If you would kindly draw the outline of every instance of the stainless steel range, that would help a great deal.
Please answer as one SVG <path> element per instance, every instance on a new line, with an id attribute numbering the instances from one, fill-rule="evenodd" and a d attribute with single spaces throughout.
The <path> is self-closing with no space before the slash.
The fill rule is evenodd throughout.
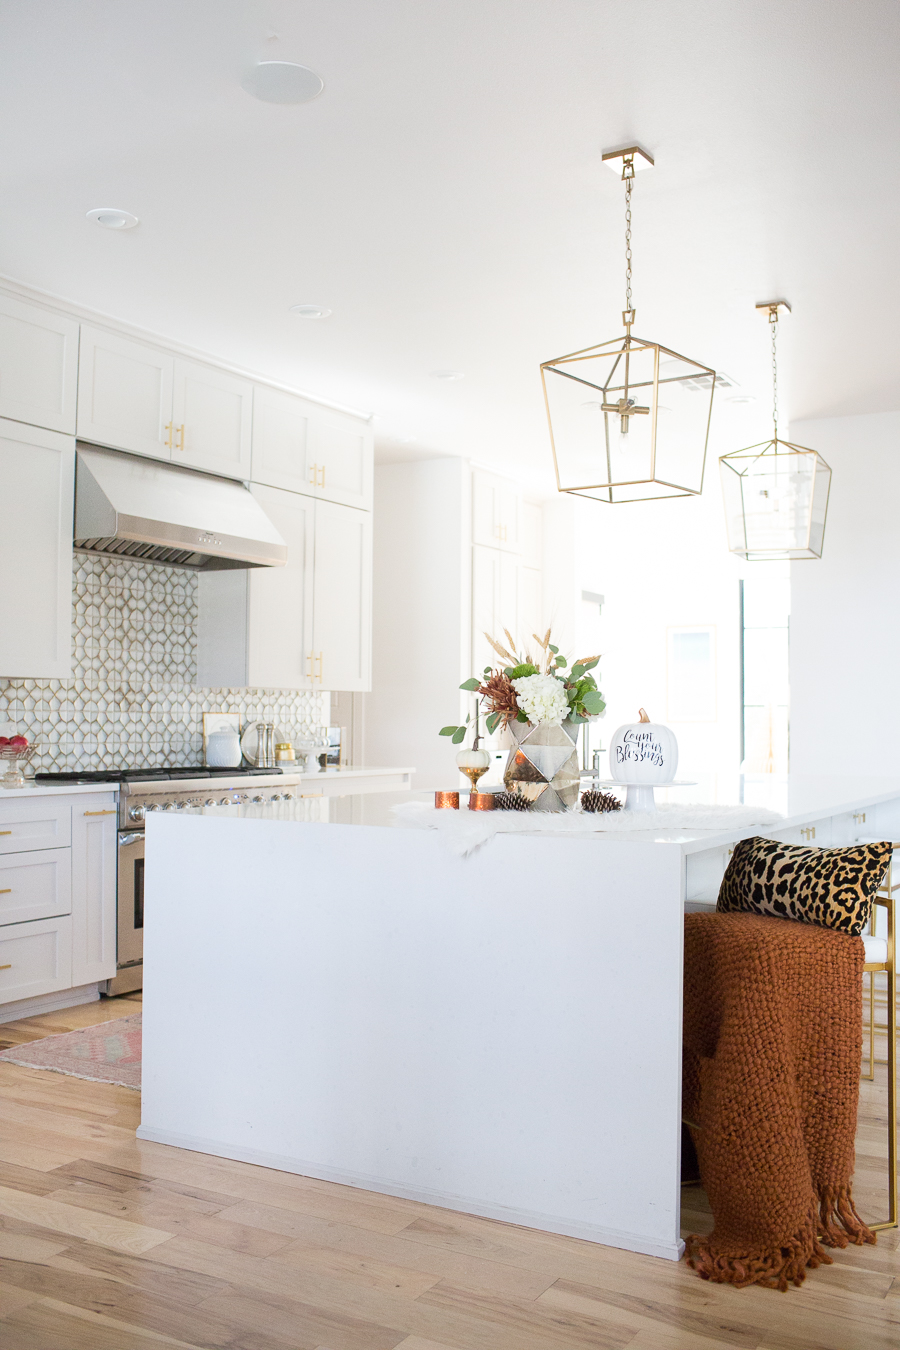
<path id="1" fill-rule="evenodd" d="M 274 769 L 214 769 L 194 768 L 35 774 L 36 781 L 60 783 L 118 783 L 119 790 L 117 920 L 117 975 L 100 990 L 112 996 L 142 989 L 143 972 L 144 860 L 144 831 L 146 814 L 157 811 L 182 811 L 208 806 L 224 806 L 251 803 L 262 806 L 293 800 L 299 794 L 300 774 L 286 774 Z"/>

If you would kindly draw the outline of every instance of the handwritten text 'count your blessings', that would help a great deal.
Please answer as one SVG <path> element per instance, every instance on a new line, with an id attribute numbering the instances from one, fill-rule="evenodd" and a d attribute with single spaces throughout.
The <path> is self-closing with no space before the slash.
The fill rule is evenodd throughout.
<path id="1" fill-rule="evenodd" d="M 624 735 L 622 744 L 616 745 L 616 763 L 621 764 L 631 762 L 638 762 L 649 763 L 660 767 L 664 766 L 664 755 L 661 743 L 653 740 L 651 732 L 637 732 L 627 731 Z"/>

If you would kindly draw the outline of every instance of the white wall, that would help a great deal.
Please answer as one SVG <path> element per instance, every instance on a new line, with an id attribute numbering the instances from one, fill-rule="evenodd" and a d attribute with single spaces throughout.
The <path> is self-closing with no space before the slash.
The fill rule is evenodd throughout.
<path id="1" fill-rule="evenodd" d="M 450 741 L 437 735 L 441 726 L 460 721 L 468 704 L 458 685 L 470 676 L 471 636 L 471 476 L 468 464 L 459 457 L 376 466 L 374 512 L 373 687 L 365 697 L 365 759 L 367 764 L 415 767 L 414 788 L 455 788 L 459 778 Z"/>
<path id="2" fill-rule="evenodd" d="M 896 620 L 900 606 L 900 534 L 897 515 L 900 486 L 900 411 L 793 423 L 790 439 L 820 451 L 833 473 L 822 559 L 791 564 L 791 768 L 793 772 L 891 775 L 900 756 L 900 714 L 897 699 L 900 634 Z"/>

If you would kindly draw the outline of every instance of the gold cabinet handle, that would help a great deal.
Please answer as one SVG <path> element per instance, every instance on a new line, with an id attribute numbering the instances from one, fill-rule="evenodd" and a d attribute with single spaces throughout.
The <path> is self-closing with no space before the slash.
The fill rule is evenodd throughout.
<path id="1" fill-rule="evenodd" d="M 309 482 L 311 486 L 317 486 L 317 476 L 318 466 L 314 464 L 310 466 Z"/>
<path id="2" fill-rule="evenodd" d="M 184 444 L 185 432 L 185 425 L 181 424 L 176 430 L 178 440 L 174 448 L 183 452 L 185 448 Z"/>
<path id="3" fill-rule="evenodd" d="M 5 894 L 12 893 L 12 888 L 5 888 L 1 890 L 0 889 L 0 894 Z"/>
<path id="4" fill-rule="evenodd" d="M 12 969 L 12 963 L 8 963 L 0 966 L 0 970 Z"/>
<path id="5" fill-rule="evenodd" d="M 0 835 L 5 836 L 11 835 L 14 832 L 11 830 L 2 830 L 1 832 L 0 830 Z"/>
<path id="6" fill-rule="evenodd" d="M 168 434 L 165 443 L 166 447 L 171 450 L 173 448 L 173 440 L 174 424 L 170 421 L 164 426 Z"/>
<path id="7" fill-rule="evenodd" d="M 325 465 L 319 467 L 320 480 L 317 485 L 320 487 L 324 488 L 325 484 Z"/>
<path id="8" fill-rule="evenodd" d="M 314 661 L 314 656 L 311 652 L 307 657 L 307 677 L 311 682 L 315 678 L 313 665 Z"/>
<path id="9" fill-rule="evenodd" d="M 114 808 L 109 809 L 92 811 L 85 811 L 83 816 L 97 816 L 116 815 L 118 811 Z"/>
<path id="10" fill-rule="evenodd" d="M 316 658 L 319 666 L 319 670 L 318 679 L 321 685 L 323 681 L 323 654 L 321 651 Z"/>

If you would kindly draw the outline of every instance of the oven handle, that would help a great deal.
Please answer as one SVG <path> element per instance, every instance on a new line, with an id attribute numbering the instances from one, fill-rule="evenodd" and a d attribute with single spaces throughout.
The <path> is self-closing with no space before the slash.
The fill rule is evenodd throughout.
<path id="1" fill-rule="evenodd" d="M 118 843 L 120 847 L 128 846 L 133 844 L 144 838 L 143 832 L 135 832 L 133 833 L 120 834 L 118 837 Z"/>

